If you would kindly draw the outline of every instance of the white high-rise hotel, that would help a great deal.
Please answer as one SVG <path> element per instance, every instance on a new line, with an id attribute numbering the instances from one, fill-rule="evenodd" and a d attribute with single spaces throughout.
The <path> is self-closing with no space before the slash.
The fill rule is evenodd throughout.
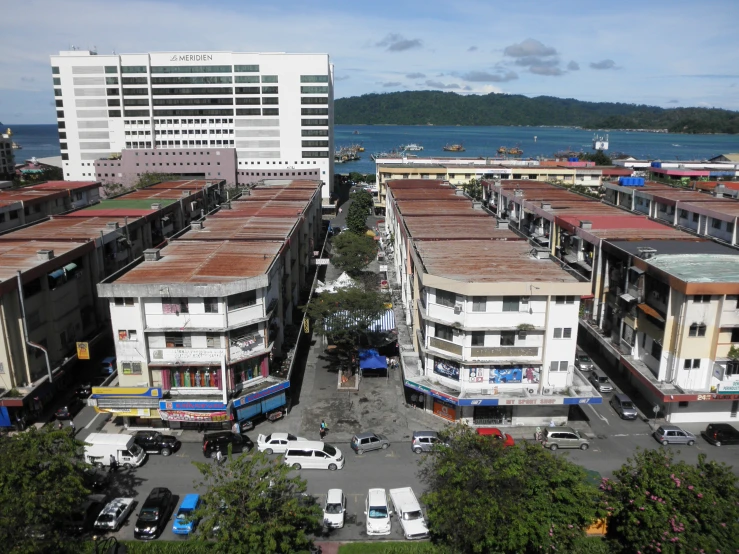
<path id="1" fill-rule="evenodd" d="M 172 173 L 199 178 L 221 178 L 230 183 L 246 184 L 266 178 L 303 177 L 324 181 L 322 197 L 329 198 L 333 180 L 333 67 L 327 54 L 247 53 L 226 52 L 160 53 L 99 55 L 95 52 L 74 50 L 51 57 L 64 175 L 67 180 L 97 179 L 105 183 L 131 183 L 144 172 Z"/>

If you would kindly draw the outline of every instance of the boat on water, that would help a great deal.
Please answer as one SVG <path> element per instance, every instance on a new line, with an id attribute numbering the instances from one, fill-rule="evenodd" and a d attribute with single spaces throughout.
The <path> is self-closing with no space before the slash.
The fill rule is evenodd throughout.
<path id="1" fill-rule="evenodd" d="M 464 152 L 465 150 L 462 144 L 448 144 L 443 147 L 444 152 L 445 151 L 456 152 Z"/>
<path id="2" fill-rule="evenodd" d="M 408 143 L 410 144 L 402 145 L 400 148 L 401 150 L 406 151 L 423 151 L 424 147 L 423 146 L 416 143 Z"/>
<path id="3" fill-rule="evenodd" d="M 15 149 L 22 149 L 22 146 L 15 142 L 12 142 L 12 148 Z"/>
<path id="4" fill-rule="evenodd" d="M 500 154 L 507 154 L 508 152 L 508 151 L 507 147 L 503 146 L 502 146 L 498 148 L 497 152 Z"/>
<path id="5" fill-rule="evenodd" d="M 515 156 L 519 156 L 523 154 L 523 150 L 519 147 L 515 146 L 517 147 L 509 148 L 508 150 L 508 154 L 511 155 Z"/>
<path id="6" fill-rule="evenodd" d="M 379 152 L 371 154 L 370 159 L 375 162 L 378 158 L 382 158 L 399 159 L 405 157 L 409 157 L 402 151 L 393 150 L 389 152 Z"/>
<path id="7" fill-rule="evenodd" d="M 358 135 L 361 133 L 357 130 L 354 130 L 353 133 L 354 135 Z"/>

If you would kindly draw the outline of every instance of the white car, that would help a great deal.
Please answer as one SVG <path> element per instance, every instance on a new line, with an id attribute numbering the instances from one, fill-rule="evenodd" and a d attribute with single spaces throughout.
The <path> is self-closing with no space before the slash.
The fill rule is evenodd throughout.
<path id="1" fill-rule="evenodd" d="M 284 454 L 288 447 L 290 441 L 306 441 L 307 439 L 287 433 L 273 433 L 269 435 L 258 434 L 257 445 L 258 451 L 268 454 L 278 453 L 279 454 Z"/>
<path id="2" fill-rule="evenodd" d="M 118 530 L 125 521 L 132 511 L 134 506 L 134 498 L 117 498 L 108 503 L 99 515 L 95 522 L 94 527 L 101 530 L 110 530 L 114 531 Z"/>
<path id="3" fill-rule="evenodd" d="M 392 512 L 389 507 L 385 489 L 376 488 L 378 489 L 369 489 L 365 505 L 365 514 L 367 517 L 366 527 L 367 535 L 389 535 L 391 532 L 391 520 Z"/>
<path id="4" fill-rule="evenodd" d="M 346 498 L 341 489 L 330 489 L 327 495 L 326 502 L 323 509 L 324 527 L 331 528 L 343 528 L 345 519 L 346 507 Z"/>

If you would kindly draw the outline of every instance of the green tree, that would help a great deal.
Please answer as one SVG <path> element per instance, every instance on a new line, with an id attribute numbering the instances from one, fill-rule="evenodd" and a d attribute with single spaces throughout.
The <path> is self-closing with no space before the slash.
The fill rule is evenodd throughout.
<path id="1" fill-rule="evenodd" d="M 211 552 L 257 554 L 297 552 L 308 549 L 312 542 L 310 536 L 319 530 L 322 522 L 322 512 L 313 498 L 305 495 L 306 482 L 298 476 L 290 476 L 292 469 L 283 463 L 283 458 L 271 459 L 264 453 L 256 452 L 252 455 L 228 456 L 222 464 L 210 462 L 193 462 L 202 475 L 202 481 L 196 486 L 201 492 L 203 503 L 193 516 L 201 520 L 195 531 L 202 538 L 215 538 Z"/>
<path id="2" fill-rule="evenodd" d="M 333 343 L 347 350 L 353 350 L 356 344 L 366 341 L 372 332 L 370 328 L 373 322 L 385 313 L 390 299 L 387 295 L 374 291 L 365 291 L 358 287 L 342 288 L 333 293 L 322 294 L 313 299 L 308 305 L 301 308 L 310 318 L 314 323 L 315 331 L 319 334 L 330 337 Z"/>
<path id="3" fill-rule="evenodd" d="M 356 182 L 361 182 L 365 181 L 365 175 L 361 173 L 357 172 L 350 172 L 348 176 L 349 180 Z"/>
<path id="4" fill-rule="evenodd" d="M 483 196 L 482 184 L 480 180 L 472 178 L 467 185 L 462 185 L 463 190 L 474 200 L 481 201 Z"/>
<path id="5" fill-rule="evenodd" d="M 562 457 L 554 456 L 537 444 L 525 444 L 521 447 L 506 448 L 495 437 L 479 436 L 467 427 L 459 425 L 451 429 L 446 439 L 450 447 L 439 447 L 436 455 L 427 457 L 422 463 L 420 475 L 428 490 L 421 499 L 426 503 L 430 530 L 438 541 L 458 552 L 512 553 L 529 552 L 573 552 L 584 536 L 584 529 L 605 512 L 599 508 L 601 492 L 586 480 L 585 470 Z"/>
<path id="6" fill-rule="evenodd" d="M 74 439 L 67 430 L 38 429 L 31 427 L 27 431 L 0 438 L 0 541 L 5 552 L 18 553 L 47 552 L 79 552 L 80 541 L 65 536 L 64 525 L 73 509 L 81 504 L 89 492 L 85 487 L 84 470 L 88 467 L 81 459 L 80 453 L 83 443 Z"/>
<path id="7" fill-rule="evenodd" d="M 332 254 L 331 263 L 336 267 L 351 274 L 356 275 L 372 261 L 377 257 L 377 247 L 376 242 L 373 238 L 366 235 L 360 235 L 345 232 L 335 236 L 331 239 L 332 249 Z"/>
<path id="8" fill-rule="evenodd" d="M 739 544 L 739 496 L 736 477 L 729 466 L 722 463 L 706 462 L 706 454 L 699 454 L 697 465 L 675 460 L 672 451 L 662 449 L 639 451 L 614 473 L 614 481 L 604 479 L 601 487 L 612 513 L 609 519 L 608 536 L 621 545 L 623 553 L 646 552 L 661 552 L 665 554 L 688 552 L 733 552 Z"/>
<path id="9" fill-rule="evenodd" d="M 352 202 L 349 208 L 346 219 L 347 225 L 352 232 L 356 234 L 363 234 L 366 230 L 366 219 L 370 210 L 373 206 L 373 199 L 371 194 L 364 190 L 360 190 L 351 194 L 350 199 Z"/>
<path id="10" fill-rule="evenodd" d="M 581 153 L 579 156 L 580 159 L 584 161 L 591 161 L 596 163 L 596 165 L 603 166 L 608 166 L 612 165 L 612 160 L 603 150 L 599 150 L 594 153 Z"/>
<path id="11" fill-rule="evenodd" d="M 143 172 L 134 185 L 135 189 L 145 188 L 158 183 L 180 179 L 180 176 L 171 174 L 152 172 Z"/>

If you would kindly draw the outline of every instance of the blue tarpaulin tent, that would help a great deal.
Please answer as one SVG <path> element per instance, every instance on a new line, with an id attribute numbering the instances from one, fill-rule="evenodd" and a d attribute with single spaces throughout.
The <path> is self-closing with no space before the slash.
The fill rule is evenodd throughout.
<path id="1" fill-rule="evenodd" d="M 361 370 L 377 370 L 382 369 L 387 370 L 387 360 L 385 356 L 381 356 L 376 349 L 365 349 L 359 351 L 359 366 Z"/>

